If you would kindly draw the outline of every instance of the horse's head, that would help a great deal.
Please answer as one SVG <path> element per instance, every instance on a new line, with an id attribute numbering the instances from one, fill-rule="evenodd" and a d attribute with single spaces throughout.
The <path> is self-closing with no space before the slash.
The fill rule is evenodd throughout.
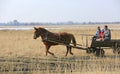
<path id="1" fill-rule="evenodd" d="M 46 34 L 46 32 L 49 32 L 47 30 L 41 27 L 38 28 L 34 27 L 35 32 L 34 33 L 34 39 L 36 39 L 40 36 L 42 36 Z"/>
<path id="2" fill-rule="evenodd" d="M 40 29 L 35 27 L 34 28 L 35 32 L 34 30 L 34 37 L 32 38 L 37 39 L 40 35 Z"/>

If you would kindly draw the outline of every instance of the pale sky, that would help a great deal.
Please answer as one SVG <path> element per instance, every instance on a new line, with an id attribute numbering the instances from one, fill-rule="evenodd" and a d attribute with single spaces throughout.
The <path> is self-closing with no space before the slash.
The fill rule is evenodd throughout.
<path id="1" fill-rule="evenodd" d="M 88 21 L 95 22 L 109 22 L 120 21 L 120 0 L 0 0 L 0 22 L 7 22 L 15 20 L 15 19 L 21 22 L 64 22 L 68 21 L 79 22 L 90 22 Z"/>

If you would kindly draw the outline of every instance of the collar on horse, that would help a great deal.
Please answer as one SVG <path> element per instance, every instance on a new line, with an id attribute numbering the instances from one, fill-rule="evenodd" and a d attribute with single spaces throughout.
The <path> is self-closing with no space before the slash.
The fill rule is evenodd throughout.
<path id="1" fill-rule="evenodd" d="M 48 41 L 48 32 L 45 33 L 44 33 L 40 36 L 44 36 L 46 37 L 42 38 L 43 43 L 44 41 Z"/>

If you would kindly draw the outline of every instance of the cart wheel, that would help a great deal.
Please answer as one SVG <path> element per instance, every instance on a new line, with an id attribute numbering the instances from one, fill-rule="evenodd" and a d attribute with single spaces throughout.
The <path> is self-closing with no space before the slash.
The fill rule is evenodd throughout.
<path id="1" fill-rule="evenodd" d="M 104 57 L 105 51 L 102 49 L 96 49 L 95 54 L 97 57 Z"/>
<path id="2" fill-rule="evenodd" d="M 117 54 L 117 48 L 113 48 L 113 53 L 116 54 Z"/>
<path id="3" fill-rule="evenodd" d="M 114 49 L 113 51 L 114 55 L 116 52 Z"/>
<path id="4" fill-rule="evenodd" d="M 120 54 L 120 47 L 118 47 L 118 54 Z"/>
<path id="5" fill-rule="evenodd" d="M 114 55 L 115 54 L 119 54 L 119 51 L 115 50 L 113 50 Z"/>
<path id="6" fill-rule="evenodd" d="M 96 47 L 92 47 L 92 53 L 95 53 L 97 49 Z"/>
<path id="7" fill-rule="evenodd" d="M 105 51 L 102 49 L 100 49 L 100 56 L 103 57 L 104 57 Z"/>
<path id="8" fill-rule="evenodd" d="M 113 51 L 114 54 L 120 54 L 120 47 L 119 47 L 115 49 Z"/>

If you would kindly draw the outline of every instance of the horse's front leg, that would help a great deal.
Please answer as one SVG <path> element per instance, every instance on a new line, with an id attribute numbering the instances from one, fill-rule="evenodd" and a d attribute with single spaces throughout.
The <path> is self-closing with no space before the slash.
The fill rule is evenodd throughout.
<path id="1" fill-rule="evenodd" d="M 51 46 L 50 45 L 46 45 L 46 57 L 48 52 L 49 53 L 52 55 L 55 55 L 53 53 L 49 51 L 49 50 Z"/>

